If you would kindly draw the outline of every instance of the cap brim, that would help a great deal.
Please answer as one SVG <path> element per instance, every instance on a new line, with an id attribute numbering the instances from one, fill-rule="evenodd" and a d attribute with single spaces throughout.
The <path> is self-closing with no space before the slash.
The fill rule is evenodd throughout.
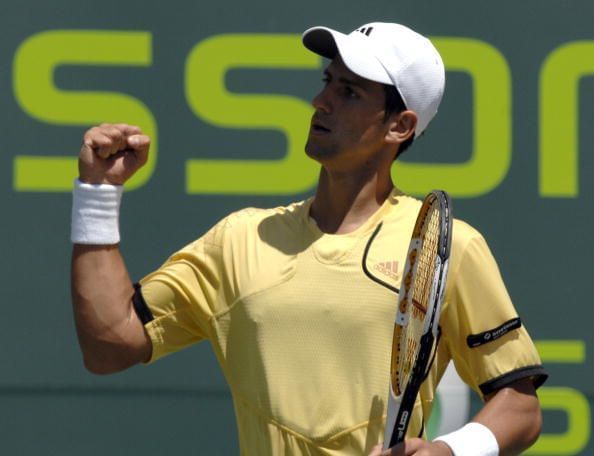
<path id="1" fill-rule="evenodd" d="M 338 53 L 348 69 L 354 73 L 366 79 L 385 84 L 395 85 L 387 72 L 381 63 L 375 56 L 375 52 L 372 46 L 367 42 L 367 38 L 362 33 L 360 38 L 355 34 L 347 35 L 329 28 L 320 26 L 307 29 L 302 36 L 302 40 L 305 47 L 315 53 L 329 59 L 334 59 Z"/>

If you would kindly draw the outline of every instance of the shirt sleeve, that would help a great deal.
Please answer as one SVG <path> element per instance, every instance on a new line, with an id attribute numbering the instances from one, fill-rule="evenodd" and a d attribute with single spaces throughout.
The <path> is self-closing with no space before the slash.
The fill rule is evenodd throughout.
<path id="1" fill-rule="evenodd" d="M 522 378 L 531 377 L 536 388 L 546 380 L 547 375 L 542 366 L 538 353 L 523 323 L 516 312 L 502 279 L 499 269 L 483 237 L 475 231 L 462 250 L 451 254 L 458 255 L 451 271 L 452 276 L 441 320 L 443 337 L 461 378 L 476 391 L 486 395 Z"/>
<path id="2" fill-rule="evenodd" d="M 201 340 L 211 338 L 213 334 L 212 320 L 221 302 L 228 300 L 231 293 L 228 277 L 229 265 L 224 264 L 228 259 L 224 248 L 227 231 L 227 220 L 223 219 L 203 236 L 174 254 L 157 270 L 143 278 L 140 282 L 142 295 L 154 319 L 144 325 L 152 343 L 152 355 L 149 363 Z"/>

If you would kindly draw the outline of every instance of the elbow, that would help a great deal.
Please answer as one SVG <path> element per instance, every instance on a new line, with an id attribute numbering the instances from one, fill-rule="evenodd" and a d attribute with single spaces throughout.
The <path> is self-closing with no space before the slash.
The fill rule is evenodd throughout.
<path id="1" fill-rule="evenodd" d="M 533 385 L 530 379 L 522 379 L 511 385 L 501 389 L 488 399 L 487 405 L 477 416 L 481 422 L 491 429 L 497 438 L 502 456 L 508 456 L 521 454 L 536 442 L 542 430 L 543 420 L 540 404 Z"/>
<path id="2" fill-rule="evenodd" d="M 83 362 L 84 366 L 88 372 L 97 375 L 106 375 L 114 373 L 121 371 L 125 369 L 125 367 L 119 367 L 111 363 L 111 364 L 102 360 L 99 360 L 93 357 L 89 356 L 83 356 Z"/>
<path id="3" fill-rule="evenodd" d="M 142 328 L 140 336 L 136 337 L 132 335 L 120 332 L 108 331 L 98 334 L 97 333 L 89 334 L 79 330 L 79 344 L 82 355 L 83 364 L 87 371 L 93 374 L 99 375 L 103 375 L 115 373 L 125 370 L 138 364 L 149 360 L 152 353 L 152 343 Z"/>
<path id="4" fill-rule="evenodd" d="M 522 446 L 524 450 L 532 446 L 538 439 L 542 430 L 543 420 L 540 404 L 538 397 L 531 382 L 525 382 L 525 393 L 522 398 L 523 408 L 523 416 L 521 420 L 524 424 L 521 434 Z"/>
<path id="5" fill-rule="evenodd" d="M 89 372 L 96 375 L 104 375 L 116 373 L 127 369 L 138 363 L 132 360 L 125 349 L 109 347 L 109 349 L 93 347 L 93 349 L 82 349 L 84 367 Z"/>
<path id="6" fill-rule="evenodd" d="M 518 429 L 516 435 L 517 440 L 515 445 L 511 445 L 516 449 L 509 454 L 520 454 L 534 444 L 538 439 L 542 430 L 543 422 L 542 412 L 538 398 L 532 386 L 530 384 L 531 392 L 532 394 L 524 396 L 523 409 L 520 422 L 521 424 Z M 508 454 L 507 452 L 502 452 L 502 454 Z"/>
<path id="7" fill-rule="evenodd" d="M 536 404 L 534 405 L 534 409 L 531 414 L 531 418 L 529 421 L 530 424 L 525 435 L 526 440 L 525 445 L 526 448 L 531 447 L 538 439 L 542 430 L 543 421 L 542 412 L 538 400 L 536 400 Z"/>

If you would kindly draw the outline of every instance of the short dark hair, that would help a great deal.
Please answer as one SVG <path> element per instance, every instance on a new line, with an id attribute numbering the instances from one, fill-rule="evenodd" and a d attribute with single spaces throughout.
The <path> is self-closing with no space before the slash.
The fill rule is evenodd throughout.
<path id="1" fill-rule="evenodd" d="M 395 86 L 386 84 L 383 84 L 385 95 L 385 100 L 384 113 L 385 111 L 384 122 L 393 114 L 397 114 L 407 109 L 403 100 Z M 414 135 L 402 143 L 401 143 L 397 154 L 394 160 L 395 160 L 410 147 L 414 140 Z"/>

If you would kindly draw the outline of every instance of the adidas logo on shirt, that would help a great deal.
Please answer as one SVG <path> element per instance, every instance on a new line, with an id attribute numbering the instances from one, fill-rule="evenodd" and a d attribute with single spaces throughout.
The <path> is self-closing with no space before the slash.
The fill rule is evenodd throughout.
<path id="1" fill-rule="evenodd" d="M 399 267 L 397 261 L 387 261 L 385 262 L 379 262 L 374 265 L 374 269 L 384 275 L 389 277 L 394 280 L 397 280 L 399 277 Z"/>

